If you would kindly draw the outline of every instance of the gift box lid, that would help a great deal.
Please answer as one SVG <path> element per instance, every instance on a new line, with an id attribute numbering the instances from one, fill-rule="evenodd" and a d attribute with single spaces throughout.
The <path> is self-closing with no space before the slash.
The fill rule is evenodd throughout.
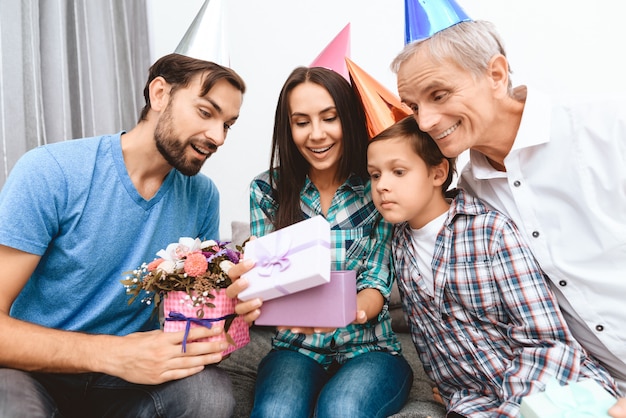
<path id="1" fill-rule="evenodd" d="M 267 300 L 304 290 L 329 282 L 331 261 L 330 254 L 330 224 L 323 216 L 318 215 L 273 232 L 264 236 L 248 242 L 244 250 L 244 258 L 255 260 L 255 267 L 241 276 L 249 280 L 249 287 L 239 294 L 239 300 L 248 300 L 257 297 Z"/>

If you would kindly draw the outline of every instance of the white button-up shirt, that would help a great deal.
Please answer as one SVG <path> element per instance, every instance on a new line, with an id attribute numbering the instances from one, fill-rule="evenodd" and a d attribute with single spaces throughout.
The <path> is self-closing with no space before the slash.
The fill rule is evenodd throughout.
<path id="1" fill-rule="evenodd" d="M 619 383 L 621 391 L 626 393 L 626 101 L 572 105 L 568 107 L 552 105 L 547 97 L 537 91 L 529 89 L 520 126 L 512 149 L 504 161 L 506 172 L 496 171 L 481 153 L 470 151 L 470 160 L 462 172 L 459 185 L 480 198 L 494 208 L 506 214 L 515 221 L 544 271 L 549 277 L 571 330 L 584 347 L 603 363 Z"/>

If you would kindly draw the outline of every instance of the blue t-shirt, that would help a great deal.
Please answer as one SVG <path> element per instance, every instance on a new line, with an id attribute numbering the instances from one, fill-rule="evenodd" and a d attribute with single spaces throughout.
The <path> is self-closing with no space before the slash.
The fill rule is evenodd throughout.
<path id="1" fill-rule="evenodd" d="M 157 193 L 149 200 L 145 200 L 135 189 L 124 164 L 119 133 L 115 135 L 80 139 L 38 147 L 26 153 L 14 167 L 0 195 L 0 244 L 41 256 L 41 261 L 12 306 L 10 313 L 12 317 L 58 329 L 117 335 L 158 328 L 158 318 L 151 316 L 153 308 L 137 300 L 130 305 L 121 280 L 125 272 L 155 258 L 156 252 L 183 236 L 217 240 L 219 228 L 219 194 L 213 182 L 202 174 L 189 177 L 172 168 Z"/>

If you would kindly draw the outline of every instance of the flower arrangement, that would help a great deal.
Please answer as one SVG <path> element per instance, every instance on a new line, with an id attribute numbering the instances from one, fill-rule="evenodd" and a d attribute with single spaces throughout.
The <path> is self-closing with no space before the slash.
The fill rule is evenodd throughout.
<path id="1" fill-rule="evenodd" d="M 186 294 L 184 303 L 188 303 L 197 309 L 196 314 L 198 318 L 204 318 L 204 309 L 216 307 L 211 301 L 215 298 L 214 291 L 228 287 L 232 283 L 227 273 L 231 266 L 238 263 L 243 250 L 239 245 L 235 249 L 227 248 L 228 242 L 222 242 L 211 240 L 205 241 L 195 238 L 183 237 L 176 243 L 169 244 L 166 248 L 157 252 L 157 258 L 148 263 L 144 263 L 135 270 L 123 273 L 127 276 L 120 282 L 125 286 L 127 294 L 132 295 L 127 303 L 132 304 L 141 293 L 141 302 L 149 305 L 153 303 L 156 311 L 163 299 L 171 292 L 182 291 Z"/>

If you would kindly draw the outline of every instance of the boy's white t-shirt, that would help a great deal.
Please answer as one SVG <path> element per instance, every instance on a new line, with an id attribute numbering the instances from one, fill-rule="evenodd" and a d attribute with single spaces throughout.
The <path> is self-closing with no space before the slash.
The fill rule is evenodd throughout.
<path id="1" fill-rule="evenodd" d="M 421 228 L 417 229 L 411 228 L 412 236 L 412 243 L 415 250 L 414 254 L 420 274 L 428 291 L 430 296 L 434 296 L 434 282 L 432 268 L 432 262 L 436 239 L 447 217 L 447 212 L 445 212 Z"/>

